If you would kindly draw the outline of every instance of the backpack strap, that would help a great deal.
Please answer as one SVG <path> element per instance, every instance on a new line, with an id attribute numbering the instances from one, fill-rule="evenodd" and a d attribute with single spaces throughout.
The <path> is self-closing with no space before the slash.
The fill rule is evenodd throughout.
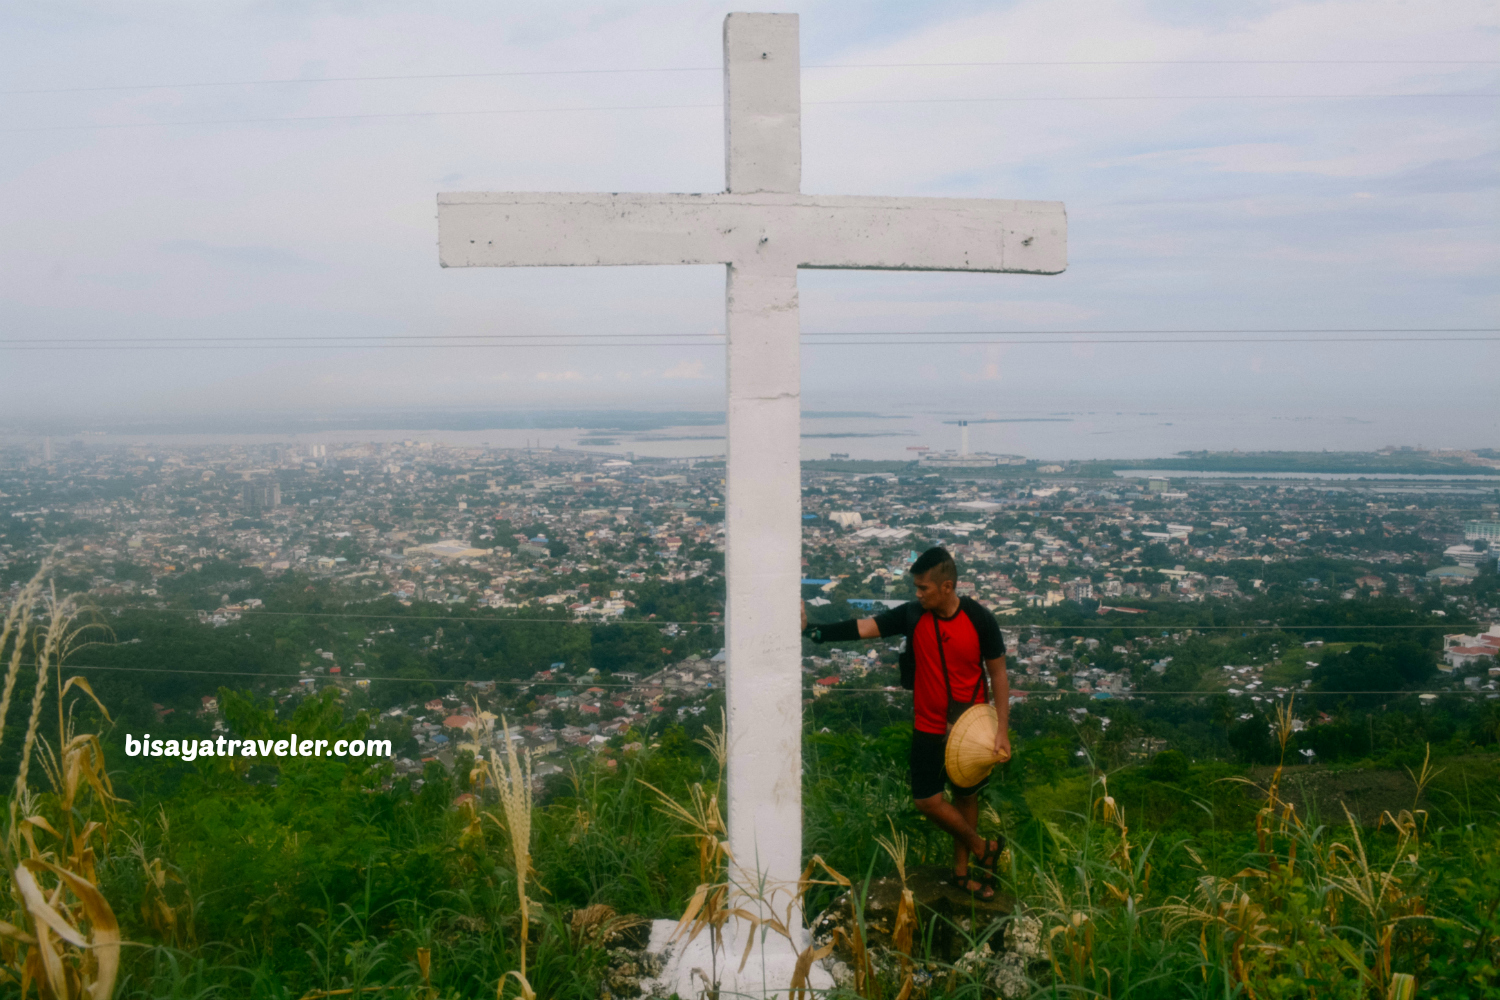
<path id="1" fill-rule="evenodd" d="M 946 660 L 938 615 L 933 611 L 932 615 L 934 626 L 934 633 L 947 696 L 948 703 L 952 704 L 954 700 L 949 672 L 946 664 Z M 972 688 L 970 704 L 980 704 L 980 693 L 984 692 L 984 700 L 988 702 L 988 681 L 985 665 L 981 659 L 979 666 L 979 679 Z M 967 610 L 961 603 L 959 613 L 967 614 Z"/>

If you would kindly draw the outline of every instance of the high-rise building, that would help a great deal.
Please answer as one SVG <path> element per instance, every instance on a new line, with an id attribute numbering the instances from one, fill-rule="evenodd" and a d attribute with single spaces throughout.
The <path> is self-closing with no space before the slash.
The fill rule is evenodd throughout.
<path id="1" fill-rule="evenodd" d="M 242 489 L 242 502 L 244 509 L 249 511 L 268 510 L 280 506 L 281 498 L 279 482 L 272 480 L 253 480 L 245 483 Z"/>
<path id="2" fill-rule="evenodd" d="M 53 446 L 51 437 L 44 437 L 42 448 L 42 460 L 45 464 L 54 461 Z"/>
<path id="3" fill-rule="evenodd" d="M 1477 520 L 1466 522 L 1464 536 L 1467 541 L 1484 540 L 1493 545 L 1500 545 L 1500 520 L 1480 521 Z"/>

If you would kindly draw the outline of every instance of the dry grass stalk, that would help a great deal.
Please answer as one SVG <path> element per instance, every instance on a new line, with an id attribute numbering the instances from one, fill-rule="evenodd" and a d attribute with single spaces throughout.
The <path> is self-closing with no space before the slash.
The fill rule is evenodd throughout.
<path id="1" fill-rule="evenodd" d="M 658 796 L 660 812 L 687 825 L 691 832 L 681 835 L 695 840 L 698 847 L 698 885 L 674 931 L 673 940 L 686 934 L 689 944 L 706 930 L 710 936 L 711 972 L 708 978 L 710 992 L 718 991 L 718 956 L 723 947 L 724 926 L 733 914 L 730 899 L 731 885 L 727 867 L 733 860 L 727 840 L 727 826 L 715 791 L 708 791 L 700 782 L 690 785 L 688 805 L 679 803 L 664 791 L 645 781 L 639 782 Z M 727 745 L 721 712 L 721 730 L 717 732 L 705 725 L 706 737 L 695 741 L 709 750 L 719 769 L 715 790 L 721 783 L 727 760 Z"/>
<path id="2" fill-rule="evenodd" d="M 741 920 L 746 943 L 738 968 L 744 970 L 761 930 L 775 933 L 797 946 L 806 895 L 816 885 L 851 887 L 850 881 L 816 856 L 811 859 L 794 886 L 772 884 L 754 872 L 730 872 L 735 862 L 726 838 L 727 829 L 717 795 L 696 782 L 688 790 L 688 804 L 682 804 L 649 782 L 639 782 L 658 796 L 660 812 L 685 824 L 691 832 L 682 835 L 698 842 L 699 883 L 675 929 L 674 940 L 685 935 L 689 943 L 706 931 L 710 934 L 711 972 L 695 969 L 693 973 L 703 978 L 708 995 L 718 995 L 720 980 L 718 957 L 724 946 L 724 928 L 730 919 Z M 789 990 L 789 1000 L 799 1000 L 810 995 L 810 975 L 813 964 L 833 953 L 834 942 L 818 947 L 812 942 L 799 951 Z M 704 726 L 709 734 L 698 742 L 709 750 L 718 764 L 721 779 L 728 752 L 722 731 Z M 862 937 L 856 929 L 851 947 L 864 955 Z M 813 876 L 819 869 L 828 877 L 822 880 Z M 862 966 L 871 973 L 867 960 Z"/>
<path id="3" fill-rule="evenodd" d="M 1386 994 L 1386 1000 L 1414 1000 L 1417 984 L 1414 976 L 1406 973 L 1394 973 L 1391 978 Z"/>
<path id="4" fill-rule="evenodd" d="M 841 886 L 847 889 L 853 888 L 850 880 L 826 864 L 821 857 L 815 855 L 801 874 L 785 910 L 784 919 L 762 919 L 760 924 L 778 933 L 795 946 L 797 942 L 793 932 L 794 928 L 800 929 L 807 894 L 814 885 Z M 789 992 L 789 1000 L 800 1000 L 810 996 L 810 974 L 813 963 L 827 957 L 834 950 L 834 941 L 820 948 L 812 941 L 799 952 Z M 814 879 L 814 871 L 821 868 L 828 879 Z M 768 896 L 758 901 L 771 908 L 772 898 Z"/>
<path id="5" fill-rule="evenodd" d="M 576 946 L 591 945 L 597 947 L 604 947 L 617 936 L 635 928 L 650 923 L 646 918 L 635 915 L 621 915 L 611 906 L 601 903 L 584 907 L 574 911 L 570 919 L 570 926 Z"/>
<path id="6" fill-rule="evenodd" d="M 532 771 L 529 754 L 523 761 L 517 750 L 507 721 L 502 717 L 502 735 L 505 746 L 502 759 L 495 761 L 498 754 L 491 750 L 485 762 L 488 778 L 497 789 L 508 832 L 516 877 L 520 920 L 519 946 L 520 950 L 520 969 L 509 972 L 501 980 L 497 988 L 497 997 L 502 996 L 506 980 L 513 976 L 518 980 L 523 1000 L 534 1000 L 535 995 L 526 976 L 530 910 L 533 903 L 528 896 L 527 881 L 535 876 L 530 853 L 532 809 Z M 479 716 L 479 732 L 486 743 L 492 743 L 488 721 Z M 492 813 L 486 813 L 494 823 L 501 825 Z"/>
<path id="7" fill-rule="evenodd" d="M 1412 806 L 1408 809 L 1402 809 L 1394 815 L 1388 810 L 1384 811 L 1377 822 L 1377 829 L 1381 828 L 1388 821 L 1405 835 L 1414 840 L 1418 837 L 1418 817 L 1421 821 L 1421 831 L 1425 832 L 1428 815 L 1427 810 L 1420 808 L 1420 802 L 1428 786 L 1444 769 L 1433 769 L 1431 765 L 1431 743 L 1426 743 L 1424 761 L 1420 771 L 1414 773 L 1410 767 L 1405 768 L 1414 785 L 1414 794 Z"/>
<path id="8" fill-rule="evenodd" d="M 1428 755 L 1420 772 L 1410 772 L 1417 793 L 1411 809 L 1381 816 L 1395 827 L 1397 838 L 1391 863 L 1384 868 L 1372 867 L 1355 816 L 1345 807 L 1349 836 L 1347 841 L 1325 842 L 1319 832 L 1310 832 L 1280 793 L 1286 751 L 1292 728 L 1292 704 L 1276 708 L 1276 730 L 1283 757 L 1265 788 L 1239 778 L 1264 794 L 1265 802 L 1257 814 L 1256 832 L 1265 867 L 1248 866 L 1230 879 L 1214 877 L 1196 855 L 1192 855 L 1202 872 L 1194 899 L 1174 899 L 1161 909 L 1171 926 L 1179 921 L 1198 922 L 1205 971 L 1215 961 L 1209 945 L 1209 933 L 1214 930 L 1225 948 L 1233 977 L 1251 999 L 1256 996 L 1255 985 L 1274 972 L 1274 963 L 1314 961 L 1349 967 L 1369 994 L 1408 998 L 1416 983 L 1410 976 L 1391 971 L 1396 931 L 1411 921 L 1428 920 L 1425 898 L 1408 887 L 1417 885 L 1418 859 L 1418 802 L 1428 783 L 1436 777 Z M 1339 932 L 1349 923 L 1342 910 L 1352 902 L 1374 931 L 1368 939 L 1353 939 Z M 1321 905 L 1303 918 L 1290 917 L 1289 899 L 1310 889 Z M 1287 920 L 1307 920 L 1309 924 L 1288 937 Z M 1308 856 L 1298 861 L 1298 846 L 1305 847 Z"/>
<path id="9" fill-rule="evenodd" d="M 724 928 L 730 919 L 739 919 L 746 940 L 738 970 L 744 971 L 757 937 L 763 930 L 778 934 L 796 947 L 807 892 L 815 885 L 850 887 L 850 881 L 815 856 L 802 872 L 795 886 L 770 883 L 755 872 L 738 869 L 726 838 L 727 828 L 716 793 L 705 789 L 701 783 L 690 785 L 688 805 L 682 804 L 657 787 L 642 781 L 660 799 L 660 812 L 685 823 L 698 846 L 699 883 L 674 933 L 674 939 L 686 935 L 689 943 L 706 930 L 710 933 L 711 973 L 696 971 L 704 978 L 709 995 L 717 995 L 720 979 L 717 958 L 724 945 Z M 833 952 L 832 942 L 820 948 L 811 943 L 799 951 L 790 988 L 792 998 L 807 995 L 812 965 Z M 721 714 L 721 727 L 717 730 L 705 725 L 706 736 L 695 742 L 709 750 L 717 764 L 720 784 L 727 761 L 726 728 Z M 812 877 L 819 868 L 828 876 L 827 880 Z"/>
<path id="10" fill-rule="evenodd" d="M 1275 729 L 1280 751 L 1277 765 L 1268 784 L 1262 788 L 1247 778 L 1237 776 L 1221 780 L 1249 785 L 1264 797 L 1264 804 L 1257 813 L 1256 822 L 1257 843 L 1260 853 L 1267 855 L 1270 872 L 1280 872 L 1280 863 L 1274 849 L 1275 838 L 1303 831 L 1304 827 L 1295 810 L 1295 804 L 1281 797 L 1281 785 L 1284 775 L 1287 746 L 1293 731 L 1295 694 L 1287 702 L 1274 705 Z M 1289 845 L 1288 866 L 1294 865 L 1296 858 L 1296 842 L 1294 838 Z"/>
<path id="11" fill-rule="evenodd" d="M 898 953 L 903 973 L 903 981 L 897 1000 L 903 1000 L 913 991 L 914 981 L 911 956 L 914 934 L 918 924 L 914 896 L 907 886 L 906 875 L 906 859 L 910 838 L 895 829 L 893 820 L 888 816 L 892 833 L 891 838 L 876 837 L 876 842 L 888 853 L 896 867 L 902 886 L 901 897 L 890 936 Z"/>
<path id="12" fill-rule="evenodd" d="M 429 947 L 417 947 L 416 954 L 417 962 L 423 985 L 423 1000 L 430 1000 L 437 995 L 431 984 L 430 974 L 431 970 L 431 952 Z"/>
<path id="13" fill-rule="evenodd" d="M 177 874 L 166 867 L 160 857 L 148 858 L 145 836 L 136 837 L 127 832 L 123 835 L 130 846 L 130 853 L 140 865 L 147 889 L 140 902 L 140 911 L 143 922 L 174 947 L 188 947 L 195 944 L 195 904 L 192 896 L 184 891 L 184 900 L 175 906 L 167 899 L 167 885 L 172 884 L 182 885 L 183 881 Z M 169 822 L 163 805 L 159 805 L 157 822 L 164 836 L 169 832 Z"/>
<path id="14" fill-rule="evenodd" d="M 0 921 L 5 973 L 25 997 L 34 982 L 40 995 L 51 1000 L 108 1000 L 119 971 L 121 935 L 113 911 L 96 886 L 96 841 L 102 849 L 113 821 L 114 797 L 105 766 L 102 745 L 94 733 L 76 733 L 68 694 L 76 688 L 90 697 L 108 720 L 108 715 L 83 678 L 62 679 L 62 665 L 90 626 L 77 627 L 78 608 L 71 599 L 58 600 L 54 586 L 45 587 L 46 623 L 35 630 L 29 627 L 32 612 L 44 593 L 38 576 L 7 614 L 1 651 L 11 642 L 5 692 L 0 696 L 7 711 L 24 651 L 28 647 L 37 673 L 4 850 L 12 888 L 10 919 Z M 40 735 L 41 710 L 54 673 L 58 706 L 57 749 Z M 32 755 L 38 756 L 52 790 L 40 796 L 28 784 Z M 86 818 L 94 807 L 102 811 L 103 821 Z"/>
<path id="15" fill-rule="evenodd" d="M 1391 980 L 1392 950 L 1395 931 L 1402 922 L 1427 919 L 1424 898 L 1404 890 L 1405 882 L 1397 873 L 1402 867 L 1416 872 L 1418 855 L 1406 849 L 1415 844 L 1415 830 L 1410 834 L 1398 827 L 1398 839 L 1391 865 L 1383 870 L 1371 867 L 1354 817 L 1345 805 L 1353 847 L 1337 842 L 1329 848 L 1327 883 L 1362 909 L 1369 921 L 1377 927 L 1375 960 L 1373 966 L 1366 966 L 1362 955 L 1341 939 L 1330 936 L 1330 943 L 1349 964 L 1374 988 Z"/>
<path id="16" fill-rule="evenodd" d="M 42 593 L 43 581 L 50 568 L 50 560 L 44 559 L 36 574 L 23 588 L 7 609 L 0 631 L 0 657 L 9 647 L 9 654 L 5 682 L 0 697 L 0 737 L 2 737 L 17 679 L 19 675 L 34 608 Z"/>
<path id="17" fill-rule="evenodd" d="M 1276 950 L 1265 940 L 1273 931 L 1264 908 L 1253 901 L 1252 897 L 1232 880 L 1211 875 L 1196 853 L 1188 851 L 1203 872 L 1198 878 L 1193 900 L 1177 898 L 1160 908 L 1169 928 L 1182 923 L 1199 924 L 1199 947 L 1205 970 L 1215 961 L 1209 943 L 1209 931 L 1214 930 L 1228 951 L 1230 969 L 1236 982 L 1243 986 L 1248 997 L 1255 998 L 1250 960 L 1255 952 Z"/>

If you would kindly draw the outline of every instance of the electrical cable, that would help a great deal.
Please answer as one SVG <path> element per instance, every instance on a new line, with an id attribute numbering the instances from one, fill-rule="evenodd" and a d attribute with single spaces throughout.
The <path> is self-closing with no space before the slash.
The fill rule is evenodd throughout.
<path id="1" fill-rule="evenodd" d="M 662 73 L 723 72 L 723 66 L 501 71 L 429 74 L 394 74 L 363 76 L 270 79 L 151 84 L 82 86 L 0 90 L 0 96 L 39 94 L 70 93 L 276 85 L 298 85 L 331 83 L 439 80 L 553 76 L 621 75 Z M 1101 66 L 1300 65 L 1442 65 L 1451 66 L 1492 65 L 1500 62 L 1494 59 L 1372 60 L 1108 60 L 1008 61 L 853 64 L 803 64 L 801 70 L 861 70 L 866 69 Z"/>
<path id="2" fill-rule="evenodd" d="M 725 344 L 723 338 L 694 342 L 634 341 L 621 337 L 590 342 L 570 341 L 562 344 L 542 342 L 421 343 L 417 344 L 215 344 L 195 343 L 173 344 L 109 344 L 50 346 L 13 346 L 0 343 L 0 349 L 16 352 L 45 351 L 197 351 L 217 350 L 238 351 L 275 350 L 404 350 L 526 348 L 685 347 L 720 348 Z M 834 347 L 863 346 L 878 347 L 923 345 L 990 346 L 1044 345 L 1049 346 L 1175 344 L 1210 345 L 1344 343 L 1479 343 L 1500 341 L 1500 337 L 1385 337 L 1193 338 L 1151 338 L 988 340 L 948 340 L 928 338 L 868 341 L 803 341 L 802 347 Z"/>
<path id="3" fill-rule="evenodd" d="M 1196 691 L 1134 690 L 1112 694 L 1111 700 L 1148 696 L 1199 697 L 1258 697 L 1273 701 L 1284 695 L 1329 696 L 1377 695 L 1383 696 L 1462 695 L 1481 695 L 1500 696 L 1496 691 L 1465 689 L 1459 690 L 1324 691 L 1304 689 L 1233 694 L 1226 691 Z M 659 686 L 669 691 L 664 684 L 622 683 L 585 679 L 540 681 L 523 679 L 423 678 L 339 675 L 337 679 L 343 681 L 366 680 L 370 681 L 439 684 L 465 684 L 477 680 L 481 683 L 533 687 L 599 688 L 605 690 L 627 690 Z M 248 671 L 202 670 L 74 664 L 65 664 L 59 669 L 203 676 L 243 676 L 300 682 L 306 679 L 335 680 L 331 675 L 279 674 Z M 911 695 L 907 689 L 831 687 L 824 694 Z M 1023 693 L 1028 697 L 1092 696 L 1090 692 L 1049 689 L 1012 689 L 1014 693 Z M 34 662 L 22 665 L 34 667 Z"/>
<path id="4" fill-rule="evenodd" d="M 410 615 L 399 613 L 378 614 L 333 612 L 275 611 L 248 609 L 229 613 L 244 616 L 301 618 L 323 618 L 383 621 L 393 625 L 399 622 L 411 624 L 448 621 L 499 624 L 553 624 L 563 626 L 602 628 L 618 625 L 698 627 L 723 625 L 723 621 L 620 619 L 613 621 L 596 621 L 556 618 L 516 618 L 504 616 Z M 1451 623 L 1413 624 L 1334 624 L 1270 622 L 1266 624 L 1210 625 L 1163 623 L 1076 625 L 1054 622 L 1049 623 L 1003 622 L 1001 628 L 1008 631 L 1035 630 L 1112 631 L 1116 629 L 1138 631 L 1190 633 L 1196 631 L 1288 631 L 1366 629 L 1378 630 L 1439 629 L 1452 627 Z M 189 619 L 196 617 L 197 611 L 169 608 L 149 608 L 137 605 L 123 605 L 114 607 L 93 609 L 102 612 L 118 609 L 149 614 L 179 615 Z"/>
<path id="5" fill-rule="evenodd" d="M 580 106 L 564 107 L 405 112 L 189 120 L 181 121 L 38 126 L 0 129 L 0 134 L 21 134 L 72 131 L 109 130 L 195 126 L 434 118 L 500 115 L 709 109 L 722 110 L 722 103 L 706 104 Z M 1159 101 L 1283 100 L 1353 100 L 1498 98 L 1500 93 L 1470 92 L 1431 92 L 1433 93 L 1152 95 L 1024 96 L 955 98 L 855 99 L 802 102 L 802 107 L 923 105 L 946 104 Z"/>
<path id="6" fill-rule="evenodd" d="M 450 341 L 610 339 L 707 338 L 724 339 L 721 333 L 639 332 L 618 334 L 577 333 L 410 334 L 328 335 L 291 336 L 277 335 L 87 337 L 0 337 L 0 345 L 102 344 L 107 345 L 146 344 L 214 344 L 306 342 L 327 343 L 401 341 Z M 1226 335 L 1387 334 L 1459 334 L 1500 333 L 1500 327 L 1404 327 L 1342 328 L 1252 328 L 1100 329 L 949 331 L 801 331 L 801 337 L 850 337 L 857 336 L 914 338 L 911 342 L 924 342 L 931 337 L 1050 336 Z"/>

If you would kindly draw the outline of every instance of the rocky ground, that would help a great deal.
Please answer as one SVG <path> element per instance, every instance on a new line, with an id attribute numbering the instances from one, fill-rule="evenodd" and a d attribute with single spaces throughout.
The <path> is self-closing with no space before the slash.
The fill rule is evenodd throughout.
<path id="1" fill-rule="evenodd" d="M 856 899 L 856 889 L 843 894 L 811 922 L 816 948 L 833 947 L 824 964 L 840 988 L 857 988 L 858 942 L 863 941 L 872 973 L 886 982 L 899 983 L 911 974 L 911 1000 L 940 996 L 979 970 L 997 998 L 1014 998 L 1030 993 L 1029 982 L 1046 969 L 1046 951 L 1040 939 L 1041 925 L 1036 918 L 1017 912 L 1014 899 L 1001 893 L 986 901 L 963 890 L 945 866 L 922 866 L 909 870 L 904 888 L 912 892 L 917 920 L 912 951 L 926 958 L 914 962 L 896 947 L 892 937 L 904 886 L 895 876 L 874 880 Z M 601 995 L 602 1000 L 632 1000 L 643 995 L 641 984 L 662 972 L 666 956 L 651 954 L 637 927 L 603 941 L 612 960 Z"/>

